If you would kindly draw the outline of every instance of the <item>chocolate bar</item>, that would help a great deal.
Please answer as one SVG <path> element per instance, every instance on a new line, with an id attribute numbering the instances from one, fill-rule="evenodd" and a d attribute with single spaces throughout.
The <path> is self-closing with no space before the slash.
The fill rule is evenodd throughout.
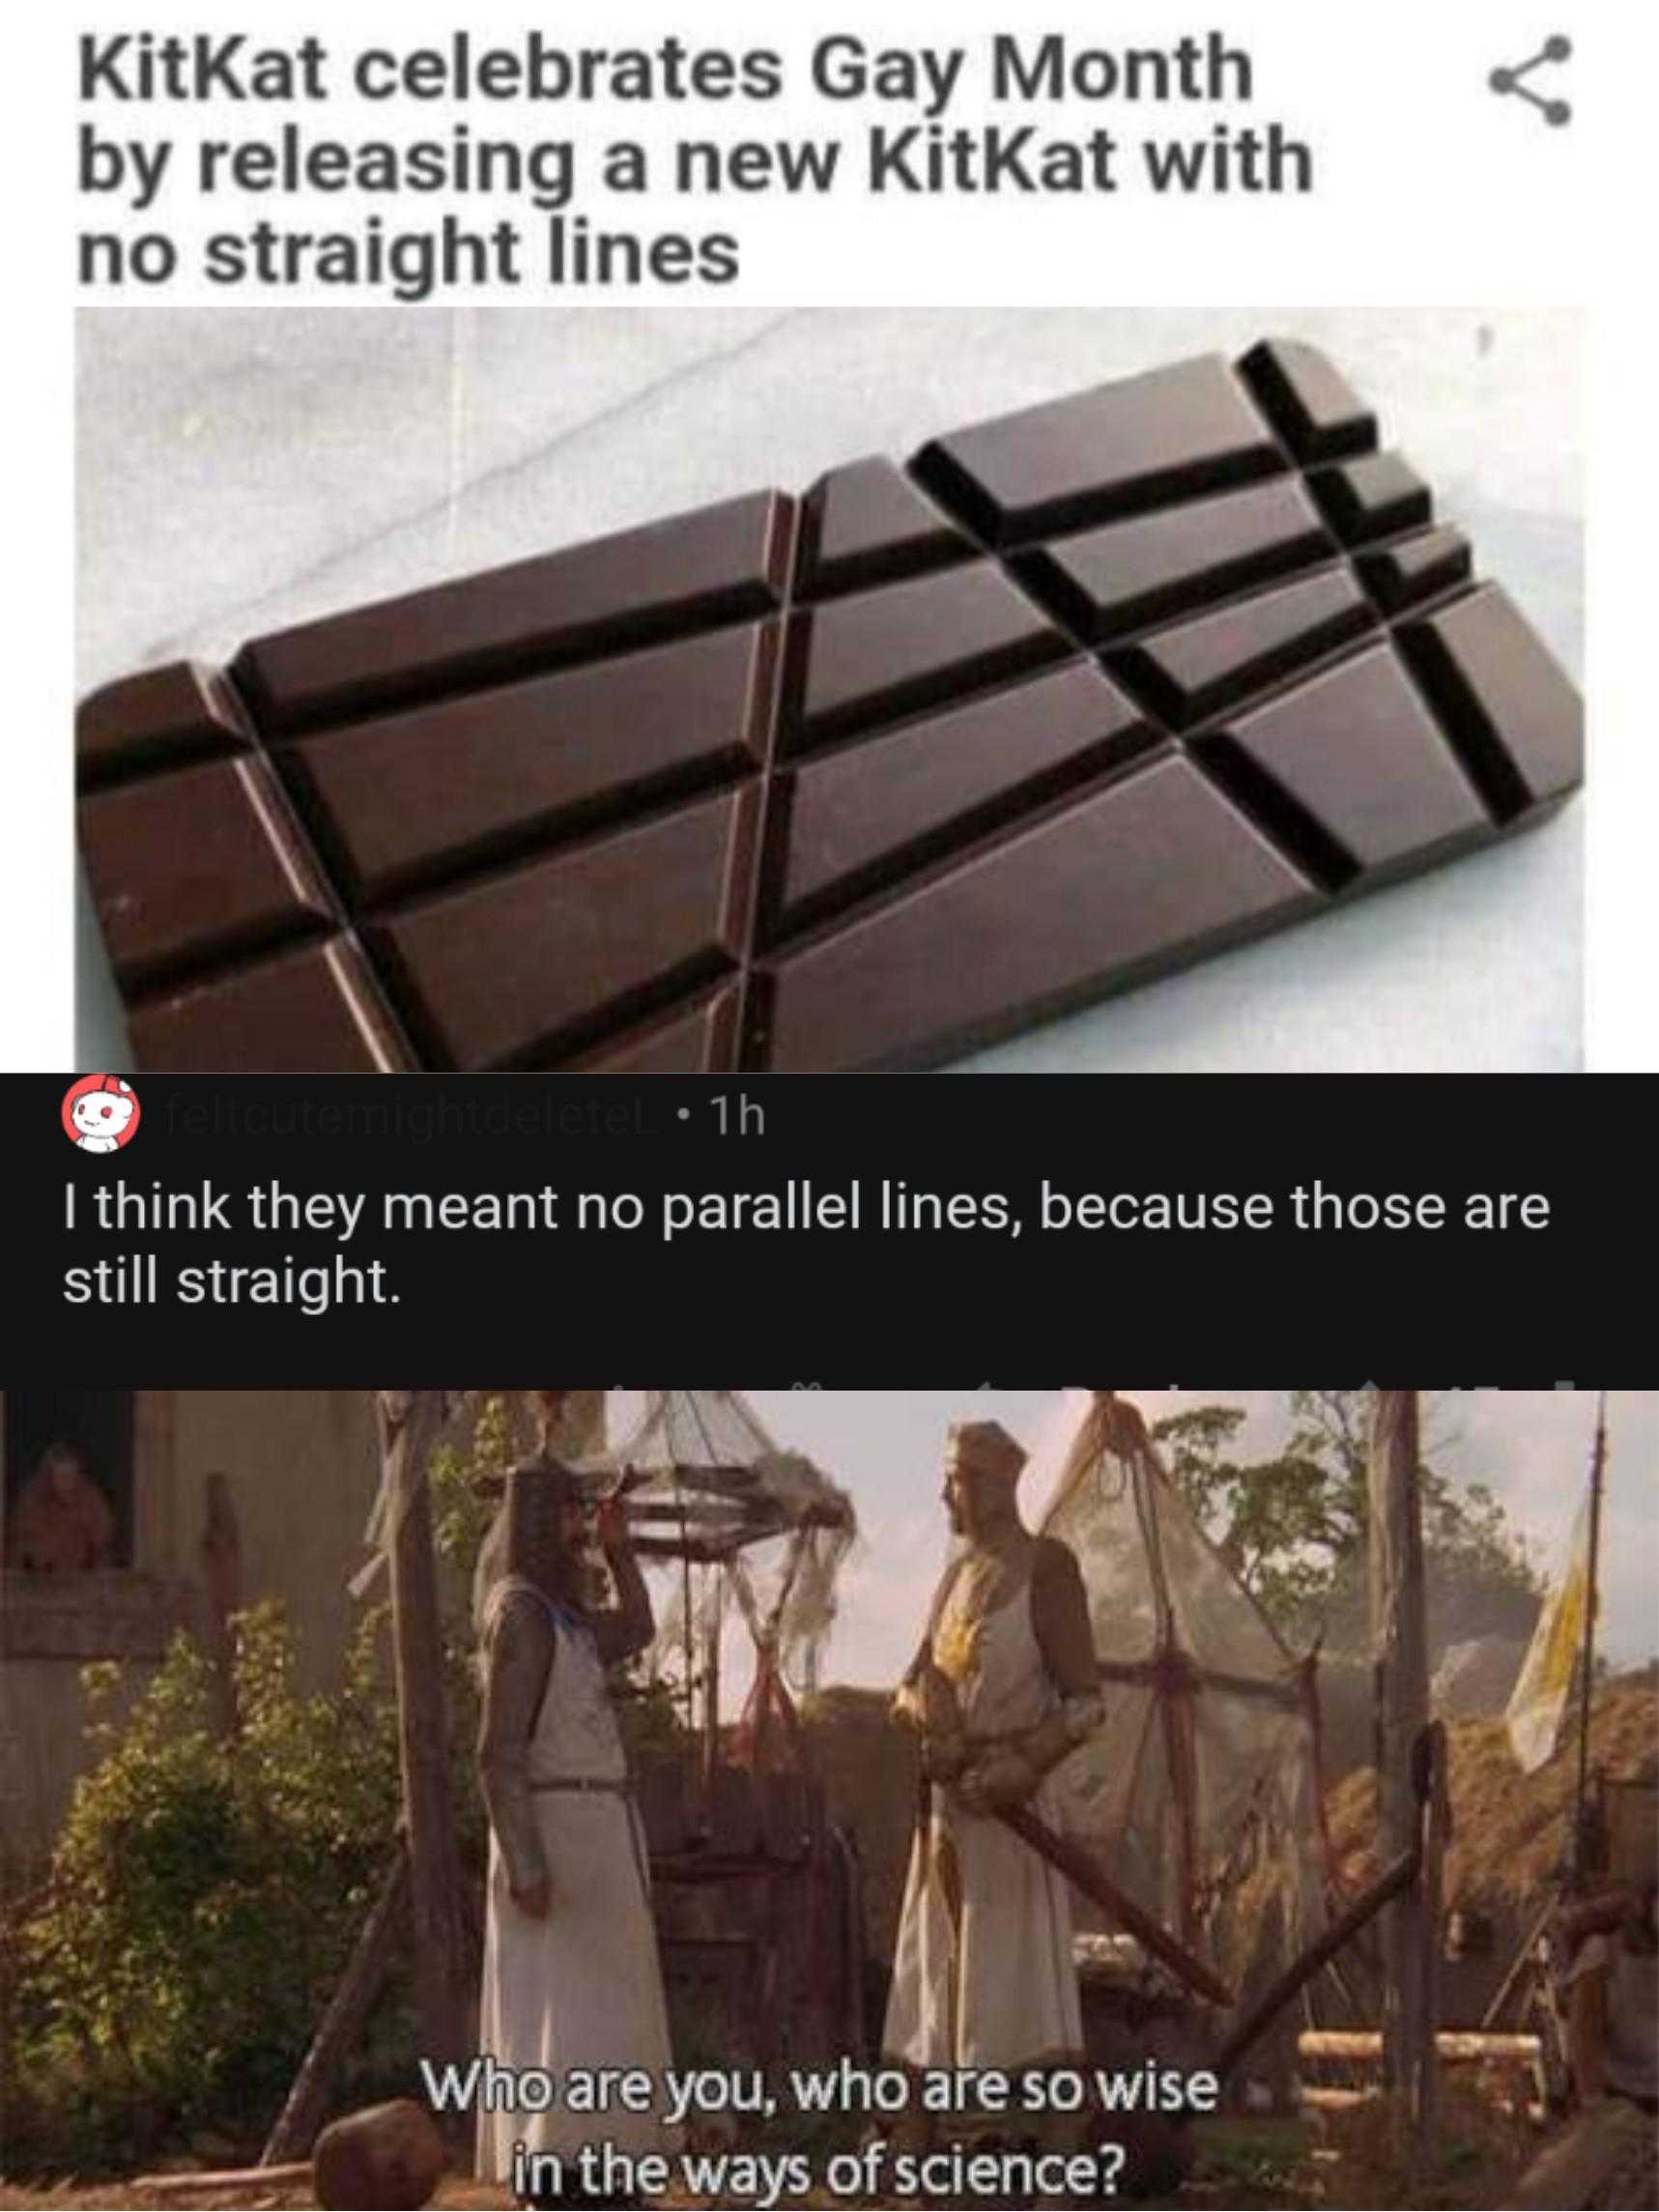
<path id="1" fill-rule="evenodd" d="M 1580 706 L 1571 684 L 1498 585 L 1476 581 L 1471 549 L 1333 363 L 1301 343 L 1269 340 L 1240 360 L 1194 359 L 933 438 L 903 468 L 878 456 L 832 470 L 798 500 L 769 490 L 252 640 L 223 672 L 172 664 L 108 686 L 82 704 L 78 729 L 81 845 L 141 1067 L 182 1070 L 584 1069 L 632 1073 L 921 1068 L 1528 826 L 1558 807 L 1581 778 Z"/>

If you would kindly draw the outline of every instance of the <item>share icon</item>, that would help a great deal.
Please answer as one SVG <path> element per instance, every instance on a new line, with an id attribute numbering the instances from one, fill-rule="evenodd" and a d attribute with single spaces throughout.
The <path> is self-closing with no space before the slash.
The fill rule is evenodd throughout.
<path id="1" fill-rule="evenodd" d="M 1570 58 L 1572 47 L 1568 37 L 1558 34 L 1549 38 L 1537 52 L 1521 64 L 1497 68 L 1492 71 L 1489 81 L 1492 90 L 1499 95 L 1512 94 L 1525 100 L 1537 108 L 1549 124 L 1561 127 L 1571 120 L 1572 108 L 1566 101 L 1545 99 L 1524 80 L 1544 63 L 1560 64 Z"/>

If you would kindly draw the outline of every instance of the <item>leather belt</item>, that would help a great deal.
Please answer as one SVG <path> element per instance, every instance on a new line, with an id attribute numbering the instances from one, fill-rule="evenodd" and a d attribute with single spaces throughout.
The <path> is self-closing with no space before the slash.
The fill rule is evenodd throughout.
<path id="1" fill-rule="evenodd" d="M 635 1788 L 631 1778 L 611 1779 L 585 1777 L 553 1777 L 533 1780 L 529 1785 L 531 1794 L 553 1793 L 603 1794 L 632 1796 Z"/>

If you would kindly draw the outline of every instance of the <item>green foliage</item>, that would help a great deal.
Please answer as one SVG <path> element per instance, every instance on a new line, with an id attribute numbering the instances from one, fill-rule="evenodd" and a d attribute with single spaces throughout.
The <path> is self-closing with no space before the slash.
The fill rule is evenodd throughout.
<path id="1" fill-rule="evenodd" d="M 1357 1647 L 1366 1636 L 1368 1500 L 1369 1392 L 1351 1390 L 1290 1392 L 1291 1431 L 1282 1449 L 1271 1458 L 1244 1461 L 1234 1451 L 1245 1415 L 1240 1407 L 1207 1405 L 1168 1417 L 1153 1429 L 1174 1478 L 1214 1541 L 1283 1634 L 1300 1645 L 1323 1635 L 1333 1649 Z M 1527 1635 L 1534 1618 L 1541 1585 L 1500 1501 L 1481 1483 L 1459 1489 L 1432 1464 L 1432 1437 L 1419 1472 L 1429 1583 L 1431 1639 L 1437 1644 L 1496 1633 Z"/>
<path id="2" fill-rule="evenodd" d="M 0 2046 L 7 2069 L 6 2163 L 8 2172 L 126 2170 L 208 2130 L 251 2152 L 264 2138 L 338 1980 L 394 1850 L 401 1810 L 397 1719 L 387 1662 L 386 1607 L 363 1612 L 335 1689 L 309 1695 L 299 1689 L 294 1640 L 279 1607 L 266 1602 L 235 1620 L 235 1730 L 224 1731 L 221 1688 L 208 1654 L 181 1634 L 124 1722 L 114 1717 L 123 1673 L 113 1662 L 85 1669 L 95 1764 L 79 1782 L 55 1850 L 43 1903 L 22 1923 L 0 1983 Z M 494 1494 L 516 1453 L 509 1399 L 495 1393 L 477 1401 L 467 1446 L 441 1445 L 430 1461 L 434 1536 L 441 1560 L 452 1787 L 464 1882 L 480 1898 L 488 1838 L 472 1764 L 479 1716 L 471 1603 L 473 1568 L 495 1510 Z M 365 2099 L 405 2085 L 415 2047 L 406 1962 L 376 2012 L 379 2035 L 341 2095 Z M 669 1689 L 638 1676 L 618 1685 L 624 1733 L 637 1743 L 671 1741 L 678 1727 Z"/>
<path id="3" fill-rule="evenodd" d="M 638 1755 L 671 1751 L 682 1741 L 684 1734 L 682 1709 L 672 1684 L 660 1676 L 649 1674 L 646 1655 L 641 1655 L 619 1671 L 612 1683 L 619 1729 L 631 1754 Z"/>
<path id="4" fill-rule="evenodd" d="M 1359 1532 L 1345 1512 L 1341 1487 L 1328 1462 L 1300 1435 L 1272 1460 L 1243 1461 L 1231 1450 L 1246 1413 L 1239 1407 L 1208 1406 L 1171 1416 L 1153 1429 L 1175 1479 L 1230 1566 L 1278 1625 L 1284 1627 L 1327 1589 L 1336 1561 L 1351 1547 Z"/>
<path id="5" fill-rule="evenodd" d="M 433 1503 L 434 1534 L 438 1552 L 453 1571 L 452 1581 L 469 1593 L 479 1552 L 495 1513 L 495 1487 L 503 1479 L 515 1457 L 510 1400 L 503 1393 L 481 1394 L 474 1411 L 469 1451 L 451 1443 L 438 1445 L 429 1456 L 428 1477 Z"/>
<path id="6" fill-rule="evenodd" d="M 296 1687 L 292 1638 L 278 1607 L 265 1603 L 236 1622 L 237 1730 L 218 1733 L 212 1662 L 187 1637 L 178 1637 L 123 1728 L 107 1716 L 119 1671 L 110 1665 L 86 1670 L 99 1764 L 79 1782 L 55 1852 L 45 1905 L 20 1930 L 12 2036 L 18 2093 L 8 2115 L 9 2163 L 127 2164 L 206 2126 L 251 2142 L 269 2124 L 345 1962 L 386 1862 L 397 1824 L 395 1726 L 377 1656 L 378 1617 L 362 1622 L 336 1692 L 305 1697 Z"/>

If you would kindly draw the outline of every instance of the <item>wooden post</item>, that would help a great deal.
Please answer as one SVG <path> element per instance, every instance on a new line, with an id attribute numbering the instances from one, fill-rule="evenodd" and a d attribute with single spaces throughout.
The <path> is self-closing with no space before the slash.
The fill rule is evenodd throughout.
<path id="1" fill-rule="evenodd" d="M 1418 1393 L 1378 1389 L 1375 1398 L 1369 1471 L 1370 1610 L 1377 1696 L 1379 1855 L 1386 1864 L 1421 1846 L 1424 1816 L 1414 1767 L 1429 1716 L 1427 1651 L 1419 1468 Z M 1433 2139 L 1435 2076 L 1434 1955 L 1438 1935 L 1438 1905 L 1420 1877 L 1386 1909 L 1381 1923 L 1384 1973 L 1384 2083 L 1399 2100 L 1409 2178 L 1415 2185 Z"/>
<path id="2" fill-rule="evenodd" d="M 1578 1744 L 1573 1825 L 1569 1854 L 1572 1889 L 1581 1893 L 1588 1884 L 1587 1815 L 1589 1764 L 1589 1744 L 1594 1686 L 1595 1635 L 1599 1594 L 1599 1561 L 1601 1519 L 1607 1461 L 1607 1391 L 1599 1393 L 1591 1476 L 1587 1573 L 1583 1642 L 1579 1665 Z"/>
<path id="3" fill-rule="evenodd" d="M 464 2060 L 468 2008 L 463 1983 L 464 1949 L 458 1852 L 448 1771 L 448 1736 L 436 1565 L 425 1462 L 443 1417 L 439 1393 L 427 1392 L 377 1393 L 387 1499 L 392 1622 L 405 1821 L 410 1859 L 416 2004 L 421 2055 L 440 2065 Z"/>
<path id="4" fill-rule="evenodd" d="M 704 1738 L 702 1748 L 704 1789 L 711 1799 L 721 1757 L 720 1730 L 722 1640 L 724 1625 L 725 1570 L 716 1568 L 709 1591 L 704 1641 Z"/>

